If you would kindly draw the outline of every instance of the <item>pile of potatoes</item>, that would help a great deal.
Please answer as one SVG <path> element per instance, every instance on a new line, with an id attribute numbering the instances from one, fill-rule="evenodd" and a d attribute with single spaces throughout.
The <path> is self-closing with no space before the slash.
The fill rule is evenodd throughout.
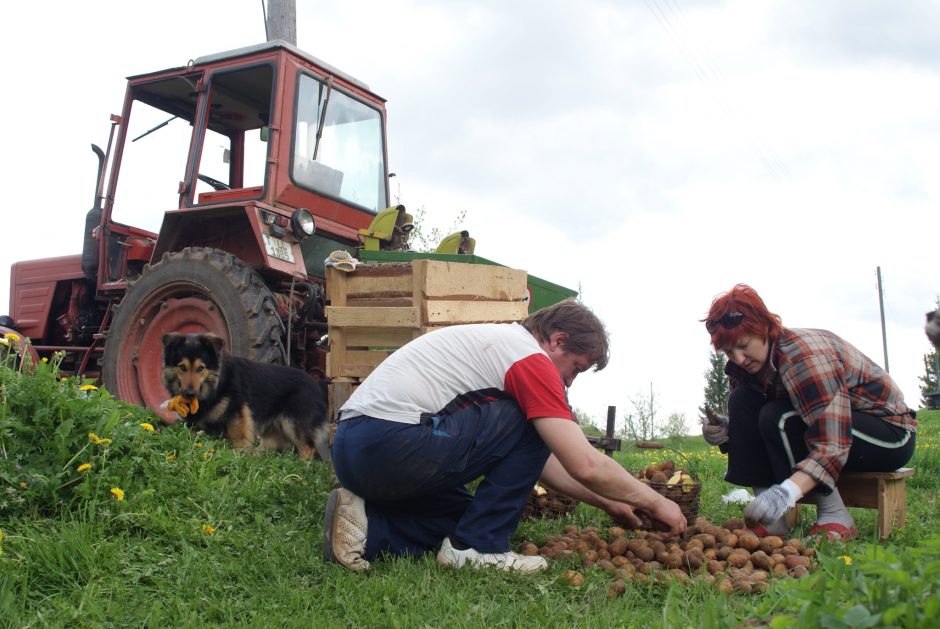
<path id="1" fill-rule="evenodd" d="M 681 538 L 671 538 L 660 532 L 638 530 L 629 532 L 618 526 L 608 528 L 605 533 L 595 527 L 566 526 L 562 534 L 549 536 L 542 547 L 530 542 L 523 543 L 518 550 L 525 555 L 540 555 L 557 560 L 577 561 L 583 569 L 599 568 L 614 576 L 607 595 L 612 599 L 624 593 L 626 580 L 642 581 L 675 579 L 685 583 L 695 579 L 713 584 L 716 589 L 728 593 L 748 593 L 766 591 L 771 579 L 780 576 L 799 578 L 807 574 L 814 566 L 815 550 L 798 539 L 785 540 L 776 536 L 759 537 L 745 528 L 742 519 L 731 518 L 721 527 L 711 524 L 705 517 L 699 517 Z M 567 570 L 566 579 L 575 587 L 583 584 L 583 575 L 576 570 Z"/>

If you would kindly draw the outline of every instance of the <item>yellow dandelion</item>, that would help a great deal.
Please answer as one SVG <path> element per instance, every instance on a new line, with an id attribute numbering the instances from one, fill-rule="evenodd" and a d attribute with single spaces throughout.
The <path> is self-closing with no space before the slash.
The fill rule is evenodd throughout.
<path id="1" fill-rule="evenodd" d="M 142 422 L 144 423 L 139 424 L 140 427 L 149 432 L 154 432 L 155 430 L 154 426 L 151 424 L 147 422 Z"/>
<path id="2" fill-rule="evenodd" d="M 125 498 L 125 494 L 123 490 L 119 488 L 115 487 L 110 489 L 110 491 L 115 497 L 118 501 L 123 501 Z"/>
<path id="3" fill-rule="evenodd" d="M 200 442 L 196 442 L 194 445 L 195 448 L 200 449 L 204 447 L 202 443 Z"/>
<path id="4" fill-rule="evenodd" d="M 203 524 L 202 526 L 202 530 L 208 535 L 213 535 L 216 530 L 216 528 L 208 524 Z"/>
<path id="5" fill-rule="evenodd" d="M 840 557 L 846 565 L 850 565 L 853 563 L 853 559 L 850 556 L 844 555 Z"/>
<path id="6" fill-rule="evenodd" d="M 4 538 L 4 534 L 2 530 L 0 530 L 0 541 L 1 543 Z"/>
<path id="7" fill-rule="evenodd" d="M 20 488 L 25 490 L 28 486 L 26 482 L 20 482 L 19 485 Z"/>
<path id="8" fill-rule="evenodd" d="M 175 461 L 177 457 L 176 456 L 175 454 L 169 454 L 168 456 L 167 454 L 166 460 L 167 462 L 171 462 Z"/>
<path id="9" fill-rule="evenodd" d="M 5 347 L 11 347 L 12 343 L 8 340 L 4 338 L 0 338 L 0 345 L 4 346 Z"/>
<path id="10" fill-rule="evenodd" d="M 80 391 L 97 391 L 98 389 L 95 385 L 87 384 L 80 386 Z"/>
<path id="11" fill-rule="evenodd" d="M 94 433 L 91 432 L 87 434 L 89 439 L 92 443 L 96 444 L 100 443 L 101 439 Z"/>
<path id="12" fill-rule="evenodd" d="M 89 463 L 83 463 L 76 468 L 76 471 L 82 473 L 80 472 L 85 472 L 91 469 L 92 465 Z"/>
<path id="13" fill-rule="evenodd" d="M 6 333 L 3 338 L 10 341 L 15 342 L 20 340 L 20 336 L 16 334 L 11 332 L 12 333 Z"/>
<path id="14" fill-rule="evenodd" d="M 42 363 L 48 363 L 48 358 L 46 357 L 42 357 L 41 360 Z"/>
<path id="15" fill-rule="evenodd" d="M 95 442 L 99 445 L 106 445 L 112 443 L 112 440 L 109 438 L 102 438 Z"/>

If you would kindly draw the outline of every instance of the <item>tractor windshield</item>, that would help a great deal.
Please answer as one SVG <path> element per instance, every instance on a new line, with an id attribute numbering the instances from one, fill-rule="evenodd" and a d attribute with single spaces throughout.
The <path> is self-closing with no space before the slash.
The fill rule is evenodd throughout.
<path id="1" fill-rule="evenodd" d="M 387 206 L 382 120 L 379 111 L 341 91 L 327 82 L 302 73 L 299 78 L 292 170 L 293 180 L 299 185 L 325 195 L 377 212 Z"/>

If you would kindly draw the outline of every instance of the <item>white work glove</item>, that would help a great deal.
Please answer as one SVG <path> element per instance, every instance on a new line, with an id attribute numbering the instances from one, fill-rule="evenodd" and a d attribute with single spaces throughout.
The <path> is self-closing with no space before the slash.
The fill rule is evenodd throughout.
<path id="1" fill-rule="evenodd" d="M 720 446 L 728 441 L 728 430 L 729 420 L 727 416 L 713 413 L 710 409 L 706 408 L 705 410 L 707 421 L 702 427 L 703 436 L 707 444 L 714 446 Z"/>
<path id="2" fill-rule="evenodd" d="M 771 486 L 749 503 L 744 512 L 745 523 L 749 526 L 753 526 L 757 524 L 769 525 L 779 520 L 785 515 L 788 510 L 794 507 L 796 502 L 804 495 L 798 486 L 787 478 L 782 483 Z"/>

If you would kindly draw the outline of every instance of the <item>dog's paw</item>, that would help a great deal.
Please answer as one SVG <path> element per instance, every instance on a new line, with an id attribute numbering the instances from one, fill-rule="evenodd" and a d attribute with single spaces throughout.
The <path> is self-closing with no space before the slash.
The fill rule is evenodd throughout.
<path id="1" fill-rule="evenodd" d="M 940 309 L 927 313 L 926 318 L 925 332 L 930 341 L 936 348 L 940 349 Z"/>

